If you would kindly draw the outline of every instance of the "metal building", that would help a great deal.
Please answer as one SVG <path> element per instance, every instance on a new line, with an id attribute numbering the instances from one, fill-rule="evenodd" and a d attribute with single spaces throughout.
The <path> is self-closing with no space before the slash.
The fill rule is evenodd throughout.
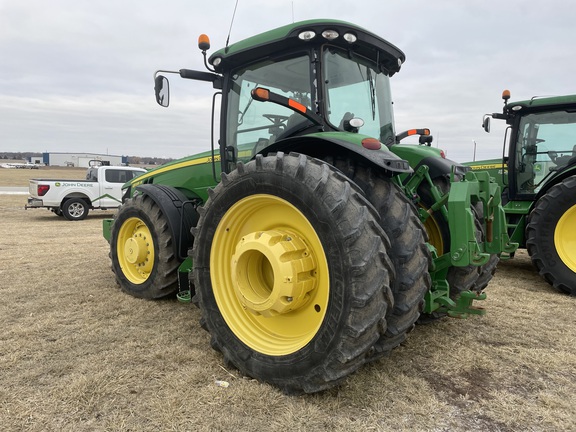
<path id="1" fill-rule="evenodd" d="M 42 164 L 49 166 L 60 166 L 83 167 L 89 167 L 89 162 L 95 160 L 105 162 L 109 162 L 110 165 L 114 165 L 116 166 L 128 164 L 128 156 L 122 156 L 105 154 L 87 153 L 69 153 L 45 152 L 42 156 Z"/>

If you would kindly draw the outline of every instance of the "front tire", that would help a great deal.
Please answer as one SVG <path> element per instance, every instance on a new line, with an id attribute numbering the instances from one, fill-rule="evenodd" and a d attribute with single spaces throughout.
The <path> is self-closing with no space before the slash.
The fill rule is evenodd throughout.
<path id="1" fill-rule="evenodd" d="M 117 282 L 123 291 L 137 298 L 152 299 L 164 297 L 174 293 L 178 290 L 178 269 L 180 262 L 175 255 L 171 235 L 166 217 L 151 197 L 144 194 L 139 194 L 123 203 L 114 219 L 111 229 L 110 252 L 112 267 Z"/>
<path id="2" fill-rule="evenodd" d="M 389 284 L 392 270 L 385 246 L 389 241 L 378 224 L 373 208 L 343 175 L 326 163 L 301 155 L 280 153 L 267 157 L 260 155 L 245 165 L 241 164 L 216 187 L 200 213 L 192 254 L 194 263 L 193 280 L 197 292 L 193 300 L 201 309 L 203 326 L 210 332 L 212 347 L 222 352 L 224 359 L 245 374 L 280 387 L 286 393 L 315 392 L 334 386 L 365 363 L 370 352 L 386 330 L 386 312 L 393 302 Z"/>
<path id="3" fill-rule="evenodd" d="M 544 196 L 540 198 L 529 216 L 526 231 L 526 246 L 533 263 L 543 278 L 556 289 L 572 295 L 576 295 L 576 176 L 572 176 L 551 188 Z"/>

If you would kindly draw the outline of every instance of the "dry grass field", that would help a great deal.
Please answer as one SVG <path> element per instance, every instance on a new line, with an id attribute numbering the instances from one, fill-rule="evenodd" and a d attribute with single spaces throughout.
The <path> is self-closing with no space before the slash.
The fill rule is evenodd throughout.
<path id="1" fill-rule="evenodd" d="M 553 291 L 535 272 L 526 253 L 521 251 L 513 261 L 501 262 L 483 305 L 488 314 L 466 320 L 446 319 L 414 329 L 407 342 L 388 357 L 360 370 L 338 388 L 319 394 L 297 397 L 284 395 L 274 388 L 239 375 L 236 370 L 224 368 L 221 356 L 209 347 L 209 335 L 199 327 L 199 311 L 174 299 L 159 301 L 138 300 L 120 292 L 109 269 L 108 246 L 101 234 L 101 221 L 114 213 L 94 211 L 83 222 L 69 222 L 43 209 L 24 211 L 25 195 L 0 195 L 0 423 L 3 431 L 360 431 L 576 431 L 576 299 Z M 0 186 L 27 186 L 28 177 L 83 177 L 83 170 L 0 170 Z M 214 380 L 227 380 L 229 388 L 218 387 Z"/>

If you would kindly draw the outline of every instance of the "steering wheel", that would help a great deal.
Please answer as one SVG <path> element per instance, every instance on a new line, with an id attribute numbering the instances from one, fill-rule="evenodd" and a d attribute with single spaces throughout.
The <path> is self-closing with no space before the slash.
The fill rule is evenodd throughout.
<path id="1" fill-rule="evenodd" d="M 547 154 L 550 158 L 553 163 L 557 163 L 558 153 L 555 151 L 548 151 Z"/>
<path id="2" fill-rule="evenodd" d="M 276 126 L 280 125 L 288 120 L 289 116 L 274 114 L 263 114 L 263 116 L 272 122 L 274 126 Z"/>

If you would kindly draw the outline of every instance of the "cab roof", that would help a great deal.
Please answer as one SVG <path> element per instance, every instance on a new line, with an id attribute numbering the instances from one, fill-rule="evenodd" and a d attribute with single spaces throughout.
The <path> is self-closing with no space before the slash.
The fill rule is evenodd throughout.
<path id="1" fill-rule="evenodd" d="M 567 108 L 571 107 L 576 109 L 576 95 L 566 95 L 564 96 L 542 97 L 533 97 L 532 99 L 523 101 L 511 102 L 507 104 L 505 110 L 511 113 L 521 109 L 525 109 L 537 111 L 541 110 L 556 109 L 565 107 Z M 513 108 L 518 107 L 520 108 Z"/>
<path id="2" fill-rule="evenodd" d="M 354 24 L 337 20 L 320 19 L 297 22 L 262 33 L 237 42 L 217 51 L 210 56 L 209 61 L 214 67 L 215 71 L 220 73 L 267 58 L 285 51 L 289 52 L 295 50 L 299 47 L 307 47 L 311 44 L 317 46 L 327 43 L 347 49 L 380 64 L 383 69 L 391 76 L 398 71 L 405 60 L 405 54 L 398 48 L 379 36 Z M 321 34 L 326 30 L 332 30 L 338 32 L 338 37 L 332 40 L 325 39 Z M 303 40 L 298 37 L 303 31 L 311 31 L 316 34 L 311 40 Z M 342 36 L 348 33 L 352 34 L 357 38 L 353 43 L 347 42 Z"/>

